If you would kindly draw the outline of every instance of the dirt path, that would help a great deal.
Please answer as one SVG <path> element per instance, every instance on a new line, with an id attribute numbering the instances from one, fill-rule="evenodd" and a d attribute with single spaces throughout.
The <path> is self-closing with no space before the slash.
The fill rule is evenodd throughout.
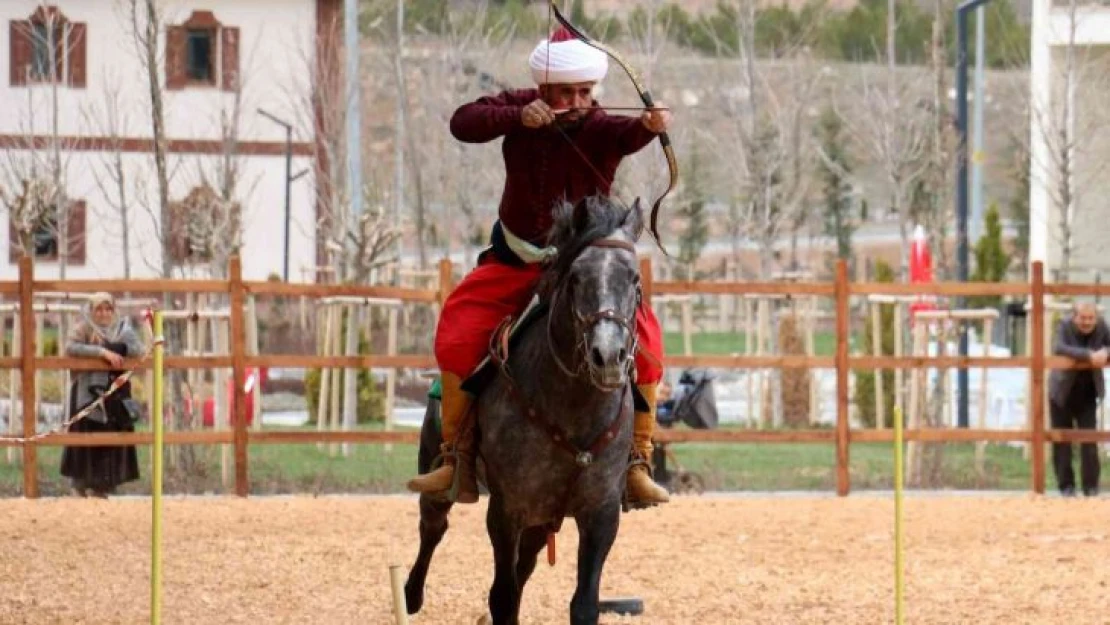
<path id="1" fill-rule="evenodd" d="M 681 499 L 662 509 L 626 515 L 603 581 L 604 596 L 639 595 L 647 610 L 640 619 L 605 617 L 602 623 L 689 624 L 774 623 L 880 623 L 892 621 L 892 503 L 879 497 L 857 496 L 841 500 L 826 498 Z M 410 563 L 416 548 L 416 500 L 397 498 L 336 498 L 172 499 L 166 501 L 164 540 L 164 624 L 390 624 L 389 562 Z M 1019 497 L 995 498 L 913 498 L 907 501 L 908 623 L 1106 624 L 1105 601 L 1110 598 L 1110 502 Z M 37 625 L 80 623 L 101 625 L 149 623 L 150 503 L 146 499 L 0 501 L 0 623 Z M 473 623 L 482 610 L 493 570 L 484 528 L 484 504 L 458 508 L 430 575 L 426 611 L 411 622 L 437 624 Z M 557 566 L 540 565 L 525 593 L 522 624 L 566 623 L 566 606 L 573 591 L 576 535 L 570 522 L 559 537 Z"/>

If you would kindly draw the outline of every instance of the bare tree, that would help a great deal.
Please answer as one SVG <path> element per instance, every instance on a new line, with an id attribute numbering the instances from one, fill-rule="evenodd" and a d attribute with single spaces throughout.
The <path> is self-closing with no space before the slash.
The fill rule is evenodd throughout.
<path id="1" fill-rule="evenodd" d="M 134 212 L 136 197 L 136 183 L 140 176 L 133 170 L 126 167 L 124 157 L 123 138 L 130 125 L 124 97 L 122 78 L 109 70 L 104 81 L 102 108 L 94 105 L 88 108 L 84 115 L 90 127 L 95 129 L 97 134 L 107 138 L 107 145 L 98 165 L 92 169 L 92 174 L 111 214 L 98 215 L 96 221 L 104 227 L 118 226 L 119 247 L 123 263 L 123 277 L 129 280 L 132 276 L 132 245 L 131 236 L 134 223 Z"/>
<path id="2" fill-rule="evenodd" d="M 395 260 L 399 228 L 391 223 L 381 202 L 382 172 L 375 168 L 365 173 L 369 181 L 363 189 L 350 189 L 345 170 L 347 150 L 345 123 L 348 95 L 342 65 L 334 60 L 339 58 L 339 44 L 342 40 L 340 22 L 322 25 L 318 39 L 306 49 L 301 45 L 299 56 L 306 70 L 295 74 L 309 79 L 301 83 L 297 77 L 288 89 L 297 126 L 304 135 L 317 137 L 315 186 L 316 204 L 318 208 L 317 235 L 340 279 L 363 284 L 369 279 L 373 270 Z M 353 193 L 361 193 L 366 200 L 366 208 L 361 215 L 352 215 L 350 201 Z"/>
<path id="3" fill-rule="evenodd" d="M 942 243 L 936 246 L 936 268 L 944 274 L 951 274 L 953 265 L 948 246 L 943 244 L 948 239 L 950 225 L 955 222 L 953 189 L 957 151 L 954 118 L 947 105 L 948 83 L 945 72 L 947 66 L 945 36 L 945 21 L 951 12 L 945 0 L 934 0 L 934 16 L 930 49 L 931 96 L 926 157 L 927 166 L 922 180 L 925 193 L 913 214 L 917 221 L 923 224 L 931 239 Z"/>
<path id="4" fill-rule="evenodd" d="M 723 161 L 733 164 L 732 177 L 735 198 L 730 227 L 738 264 L 739 237 L 751 238 L 759 247 L 759 271 L 762 276 L 772 273 L 776 245 L 784 235 L 790 234 L 809 218 L 807 213 L 817 177 L 818 160 L 815 139 L 817 109 L 812 106 L 814 94 L 819 93 L 821 81 L 810 60 L 808 49 L 800 45 L 784 49 L 780 60 L 774 63 L 758 61 L 756 53 L 756 7 L 754 3 L 743 3 L 732 11 L 736 18 L 738 62 L 721 64 L 737 73 L 737 88 L 724 94 L 722 115 L 735 121 L 723 136 L 705 136 L 706 143 L 715 147 Z"/>
<path id="5" fill-rule="evenodd" d="M 20 81 L 25 87 L 27 101 L 20 123 L 22 142 L 8 151 L 3 173 L 9 187 L 24 189 L 13 202 L 23 214 L 13 216 L 13 222 L 19 231 L 16 238 L 25 253 L 35 254 L 35 239 L 38 235 L 47 239 L 46 247 L 55 247 L 60 278 L 66 278 L 72 240 L 84 238 L 85 232 L 70 232 L 71 202 L 67 190 L 67 173 L 73 140 L 64 136 L 61 129 L 62 104 L 60 98 L 60 89 L 74 82 L 76 69 L 75 58 L 77 50 L 85 45 L 86 30 L 84 25 L 68 23 L 59 11 L 41 3 L 32 22 L 14 22 L 14 35 L 23 39 L 30 55 L 27 65 L 14 69 L 25 73 Z M 41 196 L 44 191 L 49 191 L 49 197 Z M 25 193 L 31 193 L 34 199 L 28 199 Z"/>
<path id="6" fill-rule="evenodd" d="M 674 13 L 662 11 L 665 3 L 660 0 L 647 0 L 638 4 L 627 20 L 627 27 L 622 41 L 613 47 L 618 48 L 639 76 L 643 85 L 656 96 L 656 105 L 676 108 L 682 103 L 663 100 L 660 96 L 665 87 L 658 80 L 663 61 L 673 48 L 670 44 Z M 630 203 L 634 197 L 640 197 L 649 206 L 663 193 L 670 181 L 661 145 L 654 141 L 626 159 L 614 179 L 611 192 Z M 642 104 L 632 83 L 616 65 L 611 63 L 610 78 L 600 99 L 603 106 L 613 107 L 615 114 L 639 117 Z M 694 133 L 687 133 L 685 129 L 693 126 L 684 121 L 670 131 L 676 153 Z M 608 32 L 587 33 L 605 42 Z M 667 198 L 667 202 L 674 202 L 677 195 L 675 188 Z M 686 161 L 680 157 L 679 164 L 681 173 Z M 598 20 L 600 25 L 609 26 L 609 20 Z M 674 247 L 664 240 L 669 250 Z M 685 180 L 680 175 L 680 184 Z"/>
<path id="7" fill-rule="evenodd" d="M 863 85 L 862 94 L 849 94 L 848 104 L 838 98 L 836 109 L 855 139 L 856 144 L 882 172 L 889 213 L 897 217 L 903 248 L 907 248 L 912 230 L 913 220 L 912 195 L 928 168 L 927 152 L 930 138 L 930 117 L 918 85 L 925 74 L 917 68 L 898 68 L 891 58 L 885 68 L 885 76 L 876 76 L 872 68 L 865 67 L 861 70 Z M 902 272 L 906 271 L 904 258 Z"/>
<path id="8" fill-rule="evenodd" d="M 152 156 L 154 166 L 157 198 L 153 202 L 148 198 L 145 185 L 136 186 L 135 204 L 142 207 L 156 228 L 160 254 L 157 260 L 143 259 L 164 278 L 173 278 L 175 268 L 173 248 L 170 193 L 171 170 L 165 121 L 163 84 L 159 69 L 162 58 L 158 51 L 164 49 L 165 16 L 158 0 L 118 0 L 117 10 L 144 73 L 145 86 L 149 96 L 149 109 L 153 147 Z M 173 429 L 181 430 L 188 425 L 184 411 L 176 408 L 185 405 L 184 371 L 171 371 L 169 378 L 170 398 L 169 403 Z M 196 449 L 187 446 L 172 449 L 168 464 L 186 474 L 193 474 L 198 461 Z M 166 329 L 168 350 L 180 350 L 183 344 L 180 328 L 177 324 L 170 324 Z M 176 306 L 171 295 L 163 295 L 163 307 L 168 311 Z"/>
<path id="9" fill-rule="evenodd" d="M 18 190 L 12 190 L 0 184 L 0 202 L 9 215 L 11 226 L 16 229 L 17 242 L 24 251 L 34 249 L 33 234 L 38 223 L 54 210 L 54 203 L 58 194 L 49 179 L 39 178 L 25 178 L 19 182 Z"/>
<path id="10" fill-rule="evenodd" d="M 496 217 L 490 211 L 503 183 L 503 170 L 500 153 L 483 145 L 475 146 L 452 140 L 446 132 L 451 117 L 457 107 L 482 95 L 512 88 L 498 71 L 513 37 L 515 25 L 503 19 L 496 20 L 491 17 L 488 2 L 482 0 L 465 10 L 446 13 L 434 40 L 418 34 L 409 38 L 412 43 L 404 57 L 406 94 L 404 141 L 407 167 L 412 171 L 413 210 L 408 212 L 418 236 L 418 251 L 422 259 L 427 256 L 427 242 L 453 252 L 458 244 L 470 259 L 470 251 L 486 242 L 489 221 Z"/>
<path id="11" fill-rule="evenodd" d="M 164 278 L 173 277 L 174 261 L 172 250 L 170 191 L 170 171 L 168 161 L 168 149 L 164 115 L 164 95 L 159 70 L 161 44 L 165 38 L 160 34 L 164 31 L 164 16 L 155 0 L 121 0 L 130 28 L 130 37 L 134 44 L 136 53 L 146 74 L 146 83 L 149 90 L 154 162 L 157 186 L 157 203 L 152 206 L 147 204 L 146 209 L 158 227 L 161 252 L 159 271 Z"/>
<path id="12" fill-rule="evenodd" d="M 187 248 L 196 253 L 198 264 L 213 276 L 225 276 L 230 258 L 240 252 L 244 223 L 252 217 L 242 212 L 260 181 L 260 174 L 247 179 L 244 168 L 245 156 L 239 151 L 243 112 L 255 108 L 244 101 L 256 52 L 254 48 L 241 61 L 246 69 L 240 68 L 235 75 L 223 81 L 230 86 L 230 92 L 223 95 L 213 125 L 219 128 L 220 152 L 215 158 L 207 155 L 198 156 L 193 163 L 198 192 L 194 193 L 179 208 L 188 218 L 176 222 L 185 231 L 173 233 L 176 238 L 184 237 Z"/>
<path id="13" fill-rule="evenodd" d="M 931 41 L 929 68 L 931 72 L 931 100 L 928 107 L 929 122 L 924 161 L 926 166 L 916 187 L 911 207 L 911 214 L 915 221 L 923 225 L 930 239 L 938 244 L 934 245 L 935 271 L 941 275 L 941 279 L 952 274 L 952 259 L 946 244 L 954 218 L 953 201 L 954 176 L 957 154 L 953 119 L 947 107 L 948 84 L 945 75 L 946 63 L 944 33 L 945 20 L 951 14 L 943 0 L 934 0 L 934 16 Z M 925 443 L 910 468 L 910 479 L 920 485 L 941 485 L 944 480 L 943 461 L 945 447 L 943 443 Z M 949 369 L 939 367 L 924 414 L 925 426 L 932 428 L 945 427 L 950 383 Z M 945 353 L 950 333 L 947 325 L 942 322 L 934 329 L 939 353 Z"/>

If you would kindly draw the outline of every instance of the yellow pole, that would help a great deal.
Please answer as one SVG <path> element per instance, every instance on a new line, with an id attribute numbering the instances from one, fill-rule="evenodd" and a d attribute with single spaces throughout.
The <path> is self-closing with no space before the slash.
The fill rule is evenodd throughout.
<path id="1" fill-rule="evenodd" d="M 896 406 L 894 410 L 894 467 L 895 535 L 895 625 L 902 625 L 904 617 L 903 537 L 903 512 L 902 507 L 904 474 L 903 447 L 903 416 L 900 407 Z"/>
<path id="2" fill-rule="evenodd" d="M 153 411 L 151 417 L 153 433 L 152 460 L 152 519 L 151 560 L 151 625 L 160 624 L 161 608 L 161 554 L 163 451 L 163 358 L 164 352 L 162 311 L 154 310 L 153 315 L 153 334 L 155 343 L 153 353 Z"/>

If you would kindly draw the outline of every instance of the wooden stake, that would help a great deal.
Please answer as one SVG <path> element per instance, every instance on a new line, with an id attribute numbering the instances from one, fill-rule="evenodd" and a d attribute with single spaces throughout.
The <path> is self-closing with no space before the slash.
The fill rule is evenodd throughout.
<path id="1" fill-rule="evenodd" d="M 397 373 L 396 369 L 392 367 L 387 371 L 385 405 L 385 428 L 387 432 L 393 430 L 393 413 L 395 405 Z M 387 355 L 392 356 L 397 355 L 398 311 L 397 307 L 389 307 L 388 315 Z M 387 452 L 392 451 L 392 445 L 387 445 Z"/>
<path id="2" fill-rule="evenodd" d="M 194 318 L 188 318 L 185 322 L 185 344 L 184 355 L 191 356 L 199 355 L 202 348 L 198 347 L 198 321 Z M 198 373 L 196 369 L 191 368 L 186 371 L 186 380 L 190 395 L 189 400 L 193 410 L 194 414 L 202 413 L 202 408 L 196 405 L 199 400 L 198 395 L 195 391 L 198 387 L 197 381 Z M 194 311 L 198 310 L 197 294 L 187 293 L 185 297 L 185 303 L 186 311 Z M 199 343 L 203 346 L 203 339 Z"/>
<path id="3" fill-rule="evenodd" d="M 680 301 L 681 311 L 681 319 L 683 342 L 683 354 L 689 356 L 693 355 L 692 340 L 693 323 L 692 316 L 692 296 L 686 296 Z"/>
<path id="4" fill-rule="evenodd" d="M 767 326 L 769 325 L 770 303 L 766 298 L 759 298 L 757 306 L 757 332 L 756 355 L 761 356 L 765 355 L 765 346 L 767 338 Z M 760 399 L 760 408 L 759 421 L 761 430 L 769 426 L 771 418 L 768 414 L 773 412 L 773 406 L 769 406 L 769 378 L 767 369 L 760 369 L 758 386 Z"/>
<path id="5" fill-rule="evenodd" d="M 883 370 L 875 368 L 874 374 L 875 408 L 875 429 L 883 429 L 885 421 L 883 394 Z M 871 326 L 873 348 L 871 353 L 875 356 L 882 356 L 881 305 L 875 302 L 870 303 L 872 321 Z"/>
<path id="6" fill-rule="evenodd" d="M 9 400 L 8 433 L 13 436 L 18 434 L 20 430 L 16 427 L 17 421 L 17 389 L 20 383 L 19 370 L 15 369 L 9 369 Z M 13 329 L 12 340 L 9 350 L 9 356 L 15 356 L 21 352 L 21 329 L 20 316 L 18 312 L 13 312 L 10 317 Z M 7 460 L 10 465 L 15 463 L 16 447 L 7 447 Z M 5 314 L 5 322 L 9 315 Z"/>
<path id="7" fill-rule="evenodd" d="M 45 321 L 43 316 L 35 315 L 35 324 L 36 348 L 35 355 L 40 358 L 45 355 Z M 36 421 L 39 410 L 42 405 L 41 396 L 41 391 L 42 373 L 37 367 L 34 374 L 35 380 L 35 393 L 33 399 L 33 403 L 36 413 Z"/>
<path id="8" fill-rule="evenodd" d="M 850 490 L 850 470 L 849 377 L 850 376 L 848 343 L 849 325 L 849 288 L 847 263 L 843 260 L 837 262 L 836 285 L 836 333 L 837 339 L 836 352 L 837 399 L 836 446 L 837 474 L 837 492 L 840 497 L 847 496 Z"/>
<path id="9" fill-rule="evenodd" d="M 894 355 L 899 358 L 903 356 L 904 350 L 904 338 L 903 316 L 906 311 L 904 305 L 897 301 L 892 304 L 893 308 L 894 330 Z M 894 373 L 895 406 L 898 410 L 900 415 L 906 415 L 904 400 L 905 396 L 904 373 L 903 369 L 897 368 Z"/>
<path id="10" fill-rule="evenodd" d="M 317 432 L 324 432 L 327 427 L 330 397 L 329 387 L 330 377 L 330 369 L 326 367 L 320 367 L 320 383 L 318 392 L 317 413 Z M 322 356 L 331 356 L 332 334 L 334 311 L 334 305 L 324 304 L 322 315 L 324 323 L 319 325 L 323 327 L 323 332 L 318 343 L 322 350 Z M 322 451 L 325 447 L 325 443 L 317 442 L 317 449 Z"/>
<path id="11" fill-rule="evenodd" d="M 244 312 L 246 292 L 243 283 L 240 257 L 232 256 L 230 264 L 230 318 L 227 323 L 231 343 L 231 347 L 234 412 L 234 445 L 236 494 L 241 497 L 245 497 L 249 494 L 248 443 L 245 387 L 246 353 L 244 318 Z"/>
<path id="12" fill-rule="evenodd" d="M 989 401 L 988 382 L 988 368 L 983 367 L 981 371 L 979 399 L 979 407 L 977 425 L 977 429 L 985 429 Z M 989 357 L 990 355 L 993 332 L 993 319 L 988 317 L 983 320 L 983 337 L 981 341 L 984 357 Z M 986 441 L 981 441 L 976 444 L 975 459 L 976 472 L 981 480 L 985 477 L 985 461 Z"/>
<path id="13" fill-rule="evenodd" d="M 746 357 L 754 354 L 754 345 L 755 339 L 752 303 L 749 299 L 742 300 L 743 308 L 744 348 L 743 352 Z M 755 379 L 756 371 L 748 368 L 746 377 L 747 413 L 748 424 L 756 424 L 756 416 Z"/>
<path id="14" fill-rule="evenodd" d="M 258 325 L 257 304 L 255 296 L 247 296 L 246 323 L 246 347 L 250 356 L 258 356 L 260 352 L 260 341 Z M 262 386 L 262 373 L 260 367 L 255 374 L 255 382 L 251 388 L 252 408 L 251 420 L 254 431 L 262 429 L 261 408 Z"/>
<path id="15" fill-rule="evenodd" d="M 920 427 L 923 398 L 925 391 L 924 369 L 914 369 L 911 375 L 909 427 L 916 430 Z M 927 322 L 922 319 L 913 319 L 913 341 L 911 350 L 912 356 L 920 356 L 927 353 L 928 343 L 928 331 Z M 909 480 L 912 484 L 917 477 L 915 469 L 918 453 L 918 444 L 915 440 L 907 443 L 906 456 L 906 465 L 909 470 Z"/>
<path id="16" fill-rule="evenodd" d="M 331 374 L 330 402 L 328 416 L 328 427 L 332 432 L 340 429 L 341 394 L 340 393 L 343 368 L 337 367 L 332 369 Z M 337 305 L 332 308 L 335 321 L 334 330 L 330 338 L 332 342 L 332 354 L 340 354 L 343 347 L 342 319 L 344 310 L 342 305 Z M 337 443 L 333 442 L 328 445 L 328 453 L 332 458 L 340 451 Z"/>
<path id="17" fill-rule="evenodd" d="M 806 321 L 805 346 L 807 356 L 815 356 L 816 314 L 818 310 L 817 297 L 809 297 L 808 302 L 808 313 Z M 809 421 L 808 426 L 818 422 L 820 413 L 819 386 L 819 376 L 816 369 L 808 369 L 809 385 Z"/>
<path id="18" fill-rule="evenodd" d="M 228 374 L 226 369 L 221 368 L 213 371 L 212 394 L 214 409 L 213 427 L 218 431 L 226 431 L 231 421 L 229 414 L 231 408 L 227 391 Z M 217 317 L 213 317 L 205 324 L 211 326 L 211 333 L 214 342 L 213 354 L 226 355 L 229 349 L 229 342 L 224 330 L 223 320 Z M 219 450 L 221 477 L 221 484 L 226 489 L 231 488 L 231 464 L 232 460 L 231 451 L 227 445 L 220 445 Z M 203 399 L 200 399 L 200 414 L 203 419 Z"/>

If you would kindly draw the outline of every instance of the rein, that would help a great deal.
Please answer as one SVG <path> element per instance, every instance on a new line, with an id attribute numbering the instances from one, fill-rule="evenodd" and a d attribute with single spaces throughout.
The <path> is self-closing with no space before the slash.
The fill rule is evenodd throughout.
<path id="1" fill-rule="evenodd" d="M 627 348 L 629 354 L 636 354 L 639 346 L 635 330 L 635 316 L 629 319 L 612 309 L 605 309 L 583 316 L 574 308 L 575 324 L 575 335 L 580 338 L 574 345 L 574 350 L 585 352 L 588 330 L 601 321 L 606 320 L 616 322 L 625 329 L 629 338 Z M 581 364 L 573 370 L 565 364 L 555 348 L 552 327 L 553 312 L 557 310 L 559 302 L 565 294 L 567 284 L 563 282 L 553 290 L 551 304 L 546 325 L 546 331 L 549 350 L 558 367 L 569 377 L 575 378 L 579 376 L 582 368 Z M 611 239 L 600 239 L 591 243 L 586 247 L 592 247 L 623 250 L 636 255 L 635 244 L 626 241 Z M 638 290 L 637 297 L 637 308 L 642 296 Z"/>
<path id="2" fill-rule="evenodd" d="M 620 399 L 618 413 L 604 430 L 599 433 L 584 447 L 579 447 L 563 429 L 545 417 L 523 396 L 509 369 L 508 337 L 512 319 L 506 319 L 495 334 L 490 345 L 490 357 L 497 365 L 506 383 L 510 397 L 522 415 L 535 425 L 547 433 L 552 442 L 573 460 L 575 467 L 565 488 L 562 499 L 562 511 L 550 530 L 551 534 L 558 531 L 561 521 L 565 516 L 571 493 L 583 473 L 616 437 L 631 412 L 627 407 L 631 383 L 625 384 Z M 630 321 L 614 309 L 606 309 L 584 316 L 575 311 L 576 332 L 585 340 L 586 332 L 597 323 L 604 320 L 615 321 L 627 329 L 630 337 L 631 347 L 629 354 L 635 354 L 639 346 L 635 334 L 635 317 Z M 548 311 L 547 335 L 549 348 L 560 368 L 570 377 L 577 377 L 579 373 L 570 371 L 557 354 L 552 341 L 550 320 L 556 308 L 555 301 L 566 291 L 565 286 L 561 286 L 554 291 L 552 304 Z M 636 253 L 635 245 L 629 242 L 611 239 L 600 239 L 591 243 L 587 247 L 615 249 Z M 598 386 L 599 390 L 606 391 L 612 390 Z"/>

